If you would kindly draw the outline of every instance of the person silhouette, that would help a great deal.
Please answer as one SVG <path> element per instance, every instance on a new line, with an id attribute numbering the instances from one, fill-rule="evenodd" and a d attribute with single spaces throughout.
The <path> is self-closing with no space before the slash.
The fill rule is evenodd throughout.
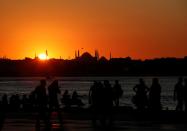
<path id="1" fill-rule="evenodd" d="M 56 81 L 53 81 L 51 85 L 48 86 L 48 90 L 49 102 L 49 107 L 51 111 L 56 110 L 60 109 L 59 108 L 58 95 L 58 94 L 62 93 L 61 92 L 59 88 L 58 80 L 54 80 Z"/>
<path id="2" fill-rule="evenodd" d="M 25 111 L 28 111 L 29 109 L 29 99 L 28 99 L 26 94 L 25 93 L 22 97 L 21 101 L 22 105 L 22 109 Z"/>
<path id="3" fill-rule="evenodd" d="M 184 102 L 185 108 L 185 112 L 187 112 L 187 78 L 185 78 L 184 81 Z"/>
<path id="4" fill-rule="evenodd" d="M 104 82 L 104 86 L 102 91 L 100 92 L 102 92 L 102 96 L 100 100 L 102 103 L 101 108 L 103 117 L 102 115 L 102 122 L 101 120 L 103 126 L 111 126 L 113 121 L 112 115 L 113 101 L 113 91 L 111 85 L 108 80 L 105 80 Z"/>
<path id="5" fill-rule="evenodd" d="M 50 130 L 51 129 L 51 125 L 49 119 L 49 115 L 47 113 L 47 101 L 46 86 L 46 80 L 42 79 L 44 80 L 40 80 L 40 85 L 37 86 L 33 92 L 33 93 L 35 97 L 36 107 L 38 114 L 36 120 L 37 118 L 36 123 L 36 127 L 38 131 L 40 127 L 40 118 L 41 120 L 42 118 L 45 123 L 46 130 Z"/>
<path id="6" fill-rule="evenodd" d="M 59 94 L 61 93 L 60 88 L 58 82 L 58 80 L 54 80 L 48 87 L 48 91 L 49 103 L 50 115 L 50 117 L 53 111 L 57 111 L 58 117 L 59 123 L 60 121 L 60 125 L 62 128 L 62 120 L 61 113 L 59 108 L 58 95 Z"/>
<path id="7" fill-rule="evenodd" d="M 16 111 L 14 110 L 18 111 L 20 109 L 21 101 L 19 96 L 17 93 L 15 96 L 15 94 L 11 96 L 9 102 L 10 100 L 10 110 Z"/>
<path id="8" fill-rule="evenodd" d="M 68 90 L 65 90 L 64 94 L 63 95 L 61 100 L 62 104 L 64 104 L 68 109 L 71 105 L 71 100 L 70 95 Z"/>
<path id="9" fill-rule="evenodd" d="M 113 89 L 114 98 L 114 102 L 117 107 L 119 106 L 119 100 L 121 96 L 122 98 L 123 92 L 123 91 L 121 87 L 121 85 L 120 85 L 118 80 L 115 80 L 115 83 Z"/>
<path id="10" fill-rule="evenodd" d="M 183 92 L 184 94 L 183 90 L 184 92 L 183 79 L 181 76 L 178 80 L 178 81 L 175 86 L 174 89 L 174 97 L 173 97 L 175 102 L 176 100 L 177 102 L 176 110 L 178 111 L 182 111 L 183 109 L 183 101 L 184 97 Z"/>
<path id="11" fill-rule="evenodd" d="M 158 78 L 153 78 L 151 88 L 150 86 L 149 97 L 149 108 L 152 110 L 161 110 L 161 104 L 160 100 L 161 94 L 161 86 L 160 86 Z"/>
<path id="12" fill-rule="evenodd" d="M 32 111 L 36 109 L 36 102 L 37 104 L 36 100 L 35 95 L 33 90 L 29 95 L 28 99 L 29 103 L 28 106 L 29 106 L 29 110 Z"/>
<path id="13" fill-rule="evenodd" d="M 96 107 L 94 106 L 98 103 L 96 103 L 97 96 L 98 92 L 97 94 L 98 86 L 98 82 L 96 81 L 95 80 L 93 84 L 90 88 L 89 93 L 88 98 L 89 96 L 88 101 L 90 105 L 91 103 L 91 107 Z"/>
<path id="14" fill-rule="evenodd" d="M 74 92 L 73 90 L 72 98 L 71 102 L 72 100 L 72 104 L 76 105 L 80 106 L 78 107 L 85 105 L 83 103 L 79 97 L 79 96 L 76 90 Z"/>
<path id="15" fill-rule="evenodd" d="M 138 110 L 144 110 L 148 104 L 147 93 L 149 90 L 144 81 L 141 77 L 139 80 L 139 84 L 136 85 L 133 89 L 136 94 L 135 95 L 133 98 L 133 101 L 136 106 Z"/>
<path id="16" fill-rule="evenodd" d="M 8 109 L 8 99 L 7 94 L 4 94 L 2 97 L 2 107 L 3 111 L 7 111 Z"/>
<path id="17" fill-rule="evenodd" d="M 92 119 L 92 123 L 95 127 L 96 126 L 98 117 L 100 117 L 101 111 L 101 106 L 99 105 L 102 105 L 101 101 L 102 97 L 102 93 L 101 95 L 103 86 L 102 84 L 99 80 L 98 82 L 96 81 L 95 80 L 93 84 L 90 88 L 89 93 L 89 104 L 91 105 L 90 108 L 91 106 Z"/>

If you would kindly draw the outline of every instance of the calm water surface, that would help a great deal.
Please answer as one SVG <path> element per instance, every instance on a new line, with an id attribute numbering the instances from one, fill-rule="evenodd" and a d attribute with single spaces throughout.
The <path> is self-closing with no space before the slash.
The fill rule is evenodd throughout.
<path id="1" fill-rule="evenodd" d="M 113 86 L 115 80 L 119 80 L 120 84 L 121 84 L 124 91 L 123 97 L 122 97 L 120 101 L 120 105 L 133 106 L 132 102 L 131 101 L 133 94 L 134 96 L 133 88 L 138 82 L 139 77 L 60 77 L 59 80 L 59 84 L 61 91 L 61 95 L 67 89 L 72 93 L 76 89 L 81 96 L 81 97 L 84 103 L 88 105 L 88 94 L 90 86 L 93 84 L 93 80 L 109 80 Z M 6 94 L 9 96 L 13 94 L 20 94 L 20 95 L 24 94 L 28 94 L 32 91 L 33 91 L 35 87 L 39 84 L 39 80 L 42 78 L 36 77 L 32 77 L 22 78 L 12 77 L 10 78 L 0 78 L 0 94 L 2 97 L 2 94 Z M 164 109 L 168 108 L 169 109 L 175 109 L 176 104 L 177 103 L 173 101 L 173 95 L 174 85 L 176 84 L 178 77 L 158 77 L 160 81 L 161 87 L 162 85 L 161 101 Z M 150 87 L 152 80 L 153 77 L 142 77 L 145 81 L 148 87 Z M 53 81 L 49 79 L 48 81 L 47 79 L 47 85 L 48 85 Z M 59 98 L 61 97 L 60 95 Z"/>

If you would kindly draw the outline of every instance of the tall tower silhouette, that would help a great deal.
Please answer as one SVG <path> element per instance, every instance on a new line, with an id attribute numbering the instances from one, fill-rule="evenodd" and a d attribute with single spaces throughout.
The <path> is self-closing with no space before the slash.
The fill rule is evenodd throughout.
<path id="1" fill-rule="evenodd" d="M 78 49 L 78 59 L 80 57 L 80 53 Z"/>
<path id="2" fill-rule="evenodd" d="M 112 53 L 110 51 L 110 61 L 112 58 Z"/>
<path id="3" fill-rule="evenodd" d="M 77 51 L 75 49 L 75 60 L 77 57 Z"/>
<path id="4" fill-rule="evenodd" d="M 95 57 L 98 61 L 99 59 L 99 54 L 98 50 L 95 50 Z"/>
<path id="5" fill-rule="evenodd" d="M 46 49 L 46 60 L 48 57 L 48 51 Z"/>
<path id="6" fill-rule="evenodd" d="M 33 58 L 37 59 L 37 56 L 35 51 L 35 57 Z"/>

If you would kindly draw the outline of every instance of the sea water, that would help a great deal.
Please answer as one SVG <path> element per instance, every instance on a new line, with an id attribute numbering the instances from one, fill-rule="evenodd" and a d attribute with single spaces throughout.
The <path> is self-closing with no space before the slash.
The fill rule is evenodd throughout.
<path id="1" fill-rule="evenodd" d="M 61 95 L 59 95 L 59 101 L 62 96 L 65 90 L 68 90 L 71 95 L 73 91 L 76 90 L 80 96 L 80 97 L 84 103 L 88 106 L 88 96 L 89 90 L 94 80 L 100 80 L 98 81 L 109 80 L 112 86 L 113 85 L 115 80 L 119 80 L 120 85 L 121 84 L 122 88 L 124 91 L 122 98 L 120 100 L 120 105 L 123 106 L 130 106 L 134 107 L 134 106 L 132 102 L 132 97 L 136 94 L 133 92 L 133 88 L 138 82 L 139 78 L 143 78 L 145 81 L 147 86 L 150 87 L 152 82 L 153 77 L 59 77 L 57 78 L 53 78 L 47 79 L 47 87 L 54 79 L 58 79 L 61 92 Z M 3 94 L 7 94 L 9 97 L 14 94 L 18 94 L 21 96 L 24 94 L 28 94 L 32 92 L 39 83 L 40 79 L 44 79 L 41 77 L 4 77 L 0 78 L 0 98 Z M 163 109 L 167 109 L 171 110 L 175 109 L 176 104 L 177 103 L 173 101 L 173 95 L 174 87 L 177 81 L 178 77 L 156 77 L 159 78 L 159 81 L 162 88 L 161 97 L 161 101 L 163 108 Z"/>

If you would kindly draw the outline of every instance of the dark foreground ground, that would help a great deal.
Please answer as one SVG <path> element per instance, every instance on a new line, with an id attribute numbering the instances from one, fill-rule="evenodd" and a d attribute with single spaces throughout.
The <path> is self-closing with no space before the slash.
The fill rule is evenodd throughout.
<path id="1" fill-rule="evenodd" d="M 153 112 L 148 111 L 140 112 L 124 107 L 121 107 L 117 109 L 114 109 L 113 114 L 113 123 L 108 126 L 101 126 L 100 122 L 98 120 L 96 126 L 93 125 L 92 120 L 93 115 L 89 112 L 91 111 L 87 109 L 71 108 L 73 109 L 63 109 L 59 112 L 61 112 L 62 120 L 62 125 L 58 119 L 58 113 L 56 112 L 52 112 L 50 120 L 52 124 L 52 131 L 104 131 L 102 130 L 111 131 L 154 131 L 161 130 L 165 131 L 170 130 L 175 130 L 186 131 L 187 129 L 187 117 L 186 113 L 182 112 L 170 111 Z M 0 129 L 3 131 L 46 131 L 44 122 L 40 120 L 40 126 L 36 128 L 36 119 L 37 113 L 33 112 L 27 112 L 17 111 L 19 112 L 14 112 L 2 113 L 1 111 L 1 122 Z"/>

